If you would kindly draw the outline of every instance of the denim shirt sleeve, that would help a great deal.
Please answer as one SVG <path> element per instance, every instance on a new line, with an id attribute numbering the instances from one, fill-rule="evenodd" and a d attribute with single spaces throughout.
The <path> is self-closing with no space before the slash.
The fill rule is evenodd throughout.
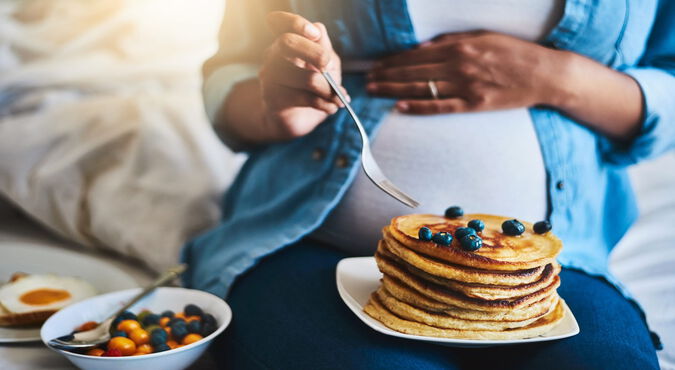
<path id="1" fill-rule="evenodd" d="M 628 67 L 621 70 L 635 79 L 641 87 L 644 101 L 644 109 L 642 127 L 638 135 L 631 143 L 622 145 L 607 139 L 601 140 L 601 146 L 606 160 L 613 164 L 628 165 L 657 156 L 675 147 L 675 27 L 675 1 L 661 0 L 656 11 L 656 18 L 648 41 L 646 50 L 637 66 Z"/>
<path id="2" fill-rule="evenodd" d="M 205 110 L 212 123 L 218 110 L 232 89 L 237 83 L 257 76 L 263 52 L 266 46 L 272 42 L 273 37 L 266 23 L 267 14 L 271 11 L 282 9 L 281 1 L 255 1 L 238 0 L 234 1 L 227 1 L 225 14 L 219 34 L 219 50 L 205 62 L 203 69 L 204 78 L 203 91 Z"/>
<path id="3" fill-rule="evenodd" d="M 241 82 L 257 76 L 259 68 L 259 65 L 251 63 L 236 63 L 222 66 L 215 70 L 206 77 L 203 84 L 203 91 L 204 107 L 210 122 L 214 123 L 217 112 L 235 85 Z"/>

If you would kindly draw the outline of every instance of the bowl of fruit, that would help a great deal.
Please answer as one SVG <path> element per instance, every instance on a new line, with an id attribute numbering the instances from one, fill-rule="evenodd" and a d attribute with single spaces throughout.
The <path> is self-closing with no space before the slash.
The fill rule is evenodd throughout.
<path id="1" fill-rule="evenodd" d="M 113 320 L 110 330 L 110 340 L 91 348 L 70 351 L 51 348 L 66 357 L 79 368 L 103 370 L 112 369 L 184 369 L 198 359 L 208 347 L 215 337 L 221 333 L 230 323 L 232 316 L 231 310 L 224 300 L 207 292 L 181 288 L 163 287 L 157 289 Z M 91 329 L 113 312 L 140 292 L 140 289 L 131 289 L 97 296 L 69 306 L 59 311 L 48 319 L 41 328 L 41 338 L 45 344 L 52 339 L 77 332 Z"/>

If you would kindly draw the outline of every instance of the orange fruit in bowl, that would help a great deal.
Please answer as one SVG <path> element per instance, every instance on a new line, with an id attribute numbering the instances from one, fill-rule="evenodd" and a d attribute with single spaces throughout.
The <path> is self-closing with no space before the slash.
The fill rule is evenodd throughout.
<path id="1" fill-rule="evenodd" d="M 140 355 L 149 354 L 153 352 L 153 349 L 151 345 L 149 344 L 142 344 L 138 346 L 137 345 L 136 351 L 133 355 L 135 356 Z"/>
<path id="2" fill-rule="evenodd" d="M 141 345 L 149 343 L 150 339 L 150 337 L 149 333 L 145 330 L 141 328 L 140 328 L 132 330 L 129 334 L 129 339 L 130 339 L 137 345 Z"/>
<path id="3" fill-rule="evenodd" d="M 135 320 L 129 320 L 124 320 L 119 323 L 117 327 L 117 330 L 123 331 L 127 333 L 128 334 L 133 330 L 141 328 L 141 326 L 139 322 Z"/>
<path id="4" fill-rule="evenodd" d="M 99 348 L 92 348 L 86 352 L 87 355 L 92 356 L 102 356 L 105 352 L 103 349 Z"/>
<path id="5" fill-rule="evenodd" d="M 128 356 L 134 354 L 136 351 L 136 344 L 131 339 L 123 337 L 115 337 L 109 340 L 107 348 L 108 347 L 109 350 L 114 349 L 119 350 L 122 356 Z"/>
<path id="6" fill-rule="evenodd" d="M 200 340 L 203 338 L 201 335 L 193 333 L 190 333 L 183 338 L 182 343 L 184 345 L 186 345 L 191 344 Z"/>

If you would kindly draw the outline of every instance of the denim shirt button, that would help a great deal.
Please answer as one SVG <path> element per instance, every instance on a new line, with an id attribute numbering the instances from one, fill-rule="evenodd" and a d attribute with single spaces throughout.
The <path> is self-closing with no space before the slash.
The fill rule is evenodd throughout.
<path id="1" fill-rule="evenodd" d="M 325 156 L 325 152 L 324 150 L 320 148 L 317 148 L 313 150 L 311 156 L 313 160 L 317 161 L 322 160 Z"/>
<path id="2" fill-rule="evenodd" d="M 338 168 L 346 168 L 348 165 L 348 160 L 346 156 L 345 155 L 341 155 L 337 157 L 335 164 Z"/>
<path id="3" fill-rule="evenodd" d="M 562 181 L 558 181 L 556 184 L 556 188 L 561 191 L 564 190 L 565 186 L 565 183 Z"/>

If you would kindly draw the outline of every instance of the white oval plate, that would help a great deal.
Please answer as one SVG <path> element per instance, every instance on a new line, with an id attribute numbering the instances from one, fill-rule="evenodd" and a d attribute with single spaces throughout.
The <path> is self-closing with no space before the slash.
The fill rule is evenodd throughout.
<path id="1" fill-rule="evenodd" d="M 377 267 L 374 257 L 356 257 L 354 258 L 345 258 L 338 263 L 336 270 L 337 289 L 343 301 L 358 318 L 371 328 L 383 334 L 409 339 L 426 341 L 448 346 L 469 348 L 528 343 L 556 340 L 576 335 L 580 330 L 575 318 L 568 306 L 564 303 L 565 316 L 561 322 L 545 335 L 532 338 L 515 340 L 474 340 L 443 338 L 413 335 L 398 332 L 393 330 L 366 314 L 363 310 L 370 296 L 380 285 L 381 273 Z"/>
<path id="2" fill-rule="evenodd" d="M 125 272 L 118 268 L 93 257 L 62 248 L 56 248 L 28 242 L 3 242 L 0 246 L 0 284 L 6 283 L 14 272 L 22 272 L 36 274 L 43 274 L 52 273 L 58 275 L 80 277 L 93 285 L 99 294 L 120 290 L 138 287 L 137 282 Z M 14 328 L 0 327 L 0 343 L 11 343 L 40 341 L 40 327 Z"/>

